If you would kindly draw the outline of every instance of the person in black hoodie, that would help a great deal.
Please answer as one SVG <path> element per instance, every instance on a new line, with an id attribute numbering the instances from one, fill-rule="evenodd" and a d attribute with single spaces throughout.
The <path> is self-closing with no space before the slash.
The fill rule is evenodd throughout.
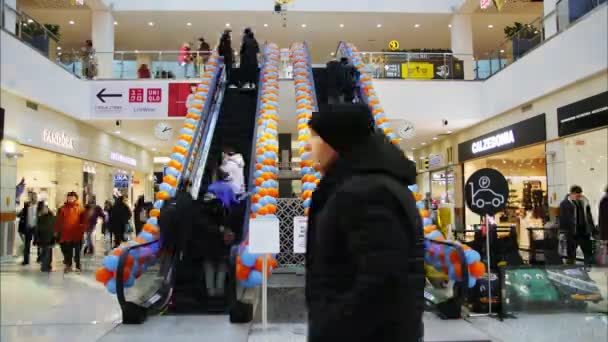
<path id="1" fill-rule="evenodd" d="M 247 89 L 254 88 L 257 80 L 257 75 L 258 61 L 257 56 L 260 51 L 258 43 L 254 36 L 254 34 L 249 27 L 244 30 L 242 43 L 240 51 L 240 70 L 242 77 L 243 88 Z"/>
<path id="2" fill-rule="evenodd" d="M 235 88 L 233 81 L 231 77 L 232 73 L 232 69 L 234 61 L 234 52 L 231 46 L 231 29 L 226 29 L 221 36 L 218 48 L 218 54 L 223 57 L 223 61 L 225 66 L 227 83 L 230 88 Z"/>
<path id="3" fill-rule="evenodd" d="M 131 217 L 131 212 L 129 208 L 125 203 L 125 197 L 121 196 L 116 199 L 114 204 L 110 211 L 110 215 L 109 222 L 110 230 L 114 237 L 114 247 L 118 247 L 125 239 L 124 235 L 126 231 L 126 227 Z"/>
<path id="4" fill-rule="evenodd" d="M 306 264 L 306 301 L 309 313 L 309 341 L 421 341 L 423 333 L 422 313 L 424 306 L 423 229 L 413 196 L 408 187 L 416 181 L 415 164 L 407 159 L 398 148 L 388 143 L 383 136 L 374 134 L 368 108 L 363 105 L 328 105 L 329 111 L 315 112 L 310 120 L 311 138 L 306 146 L 323 175 L 318 189 L 313 193 L 308 222 Z"/>

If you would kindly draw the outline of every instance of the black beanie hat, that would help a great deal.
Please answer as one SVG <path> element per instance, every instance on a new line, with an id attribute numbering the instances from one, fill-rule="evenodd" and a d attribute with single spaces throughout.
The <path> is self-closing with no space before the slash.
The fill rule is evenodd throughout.
<path id="1" fill-rule="evenodd" d="M 350 151 L 353 147 L 362 142 L 372 135 L 372 127 L 371 116 L 368 107 L 363 104 L 335 104 L 331 105 L 322 105 L 319 112 L 313 112 L 312 117 L 309 123 L 310 128 L 313 130 L 338 153 L 342 153 Z"/>

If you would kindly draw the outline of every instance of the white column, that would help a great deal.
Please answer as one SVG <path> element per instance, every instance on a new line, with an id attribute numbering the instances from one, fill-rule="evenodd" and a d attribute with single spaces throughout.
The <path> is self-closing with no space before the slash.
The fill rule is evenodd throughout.
<path id="1" fill-rule="evenodd" d="M 112 78 L 112 66 L 114 47 L 114 19 L 112 14 L 110 11 L 102 10 L 92 11 L 92 36 L 93 46 L 96 52 L 98 67 L 97 78 Z"/>
<path id="2" fill-rule="evenodd" d="M 544 19 L 542 23 L 544 27 L 545 33 L 545 39 L 546 39 L 556 34 L 558 30 L 557 23 L 557 13 L 555 12 L 556 8 L 556 4 L 557 0 L 543 0 L 544 12 Z"/>
<path id="3" fill-rule="evenodd" d="M 16 233 L 17 231 L 15 225 L 16 203 L 16 184 L 18 183 L 17 176 L 17 160 L 15 156 L 19 144 L 11 140 L 5 139 L 0 142 L 0 211 L 2 219 L 0 219 L 0 260 L 8 256 L 12 256 L 15 252 Z"/>
<path id="4" fill-rule="evenodd" d="M 568 186 L 566 176 L 566 165 L 564 145 L 564 140 L 558 140 L 546 144 L 546 155 L 547 177 L 547 191 L 550 216 L 552 220 L 555 220 L 558 213 L 560 204 L 563 197 L 568 191 Z"/>
<path id="5" fill-rule="evenodd" d="M 472 18 L 470 14 L 456 14 L 452 17 L 451 26 L 451 48 L 454 54 L 458 59 L 463 60 L 464 76 L 465 80 L 470 80 L 474 79 L 473 41 L 472 24 Z"/>
<path id="6" fill-rule="evenodd" d="M 4 4 L 6 4 L 2 6 L 1 12 L 4 17 L 4 28 L 9 32 L 15 34 L 16 24 L 16 12 L 13 11 L 17 9 L 16 0 L 3 0 Z M 5 7 L 11 7 L 9 9 Z"/>

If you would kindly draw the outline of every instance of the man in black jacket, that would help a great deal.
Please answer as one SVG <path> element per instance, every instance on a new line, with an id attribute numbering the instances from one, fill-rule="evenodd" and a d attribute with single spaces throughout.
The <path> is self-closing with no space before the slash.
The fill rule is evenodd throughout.
<path id="1" fill-rule="evenodd" d="M 583 194 L 583 190 L 579 185 L 574 185 L 570 188 L 570 192 L 560 204 L 559 221 L 560 230 L 566 231 L 567 237 L 567 254 L 569 263 L 574 264 L 575 260 L 577 247 L 580 246 L 584 256 L 585 265 L 591 265 L 593 259 L 593 255 L 591 237 L 595 229 L 590 207 L 588 199 Z"/>
<path id="2" fill-rule="evenodd" d="M 309 312 L 309 341 L 422 341 L 423 329 L 422 321 L 424 280 L 422 234 L 422 224 L 415 205 L 415 201 L 407 186 L 415 181 L 415 164 L 405 158 L 400 150 L 386 142 L 383 136 L 373 134 L 369 111 L 365 105 L 339 105 L 321 113 L 314 113 L 310 122 L 311 138 L 307 146 L 324 176 L 318 188 L 314 193 L 308 223 L 306 265 L 306 300 Z"/>

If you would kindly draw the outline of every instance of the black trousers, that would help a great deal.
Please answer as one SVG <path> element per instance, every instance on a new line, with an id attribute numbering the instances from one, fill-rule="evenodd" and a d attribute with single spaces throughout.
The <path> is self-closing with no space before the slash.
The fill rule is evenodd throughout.
<path id="1" fill-rule="evenodd" d="M 41 271 L 43 272 L 47 272 L 51 271 L 52 259 L 53 259 L 52 250 L 52 246 L 48 245 L 49 246 L 43 246 L 39 248 L 40 250 Z"/>
<path id="2" fill-rule="evenodd" d="M 82 246 L 82 241 L 72 241 L 70 242 L 65 242 L 61 244 L 62 252 L 64 256 L 64 263 L 67 267 L 71 267 L 74 261 L 76 268 L 80 269 L 81 264 L 80 261 L 80 257 Z"/>
<path id="3" fill-rule="evenodd" d="M 584 256 L 584 261 L 585 265 L 591 265 L 593 261 L 593 251 L 591 237 L 579 236 L 568 238 L 567 243 L 567 255 L 569 263 L 574 264 L 576 259 L 576 249 L 580 246 Z"/>
<path id="4" fill-rule="evenodd" d="M 24 235 L 24 239 L 23 260 L 23 264 L 29 264 L 30 260 L 31 247 L 33 238 L 34 238 L 34 233 L 35 229 L 27 229 Z"/>

